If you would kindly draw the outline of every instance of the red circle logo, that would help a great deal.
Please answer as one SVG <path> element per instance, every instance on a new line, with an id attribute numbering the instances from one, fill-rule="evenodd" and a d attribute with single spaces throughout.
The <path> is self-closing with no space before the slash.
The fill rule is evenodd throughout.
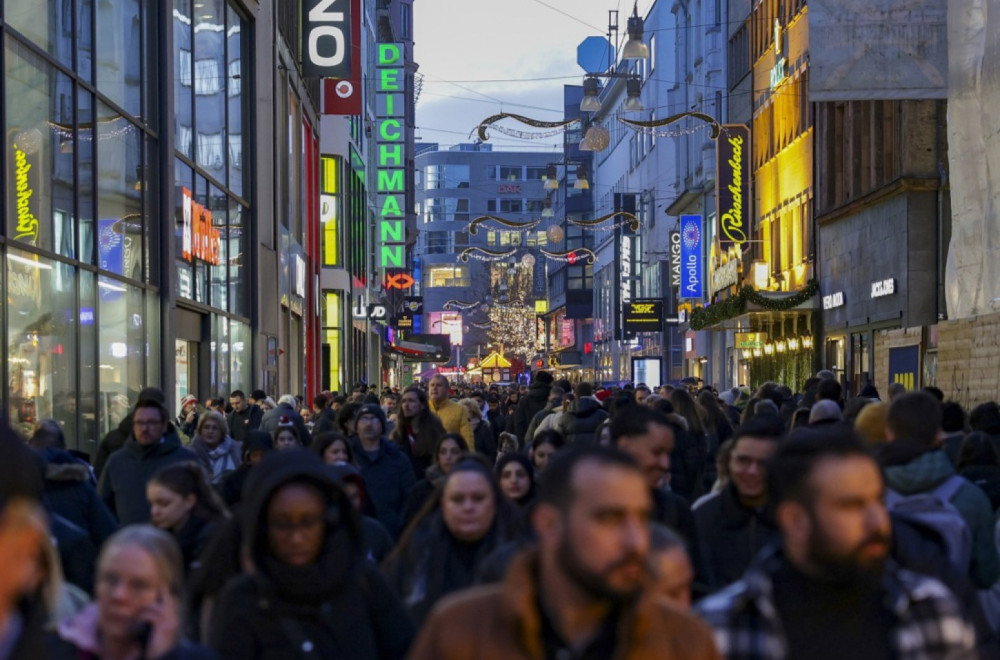
<path id="1" fill-rule="evenodd" d="M 352 83 L 345 80 L 340 80 L 335 87 L 335 92 L 337 96 L 343 99 L 349 98 L 354 93 L 354 87 Z"/>

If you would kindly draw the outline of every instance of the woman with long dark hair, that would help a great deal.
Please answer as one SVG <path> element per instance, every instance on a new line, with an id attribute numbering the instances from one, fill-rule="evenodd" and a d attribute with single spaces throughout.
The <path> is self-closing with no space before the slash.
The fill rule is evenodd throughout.
<path id="1" fill-rule="evenodd" d="M 435 459 L 434 450 L 441 437 L 445 435 L 446 431 L 440 419 L 431 411 L 426 393 L 418 387 L 410 386 L 404 390 L 400 399 L 397 415 L 397 424 L 390 437 L 410 460 L 416 475 L 423 475 Z"/>
<path id="2" fill-rule="evenodd" d="M 464 457 L 469 454 L 469 448 L 463 437 L 457 433 L 446 433 L 441 436 L 434 445 L 434 463 L 426 469 L 424 478 L 415 484 L 403 513 L 404 526 L 413 520 L 420 512 L 426 503 L 434 494 L 452 468 Z"/>
<path id="3" fill-rule="evenodd" d="M 150 506 L 152 523 L 157 527 L 172 534 L 180 546 L 186 574 L 197 567 L 198 558 L 209 544 L 218 528 L 220 522 L 228 517 L 228 511 L 221 497 L 210 485 L 201 466 L 191 460 L 166 466 L 155 473 L 147 485 L 146 493 Z"/>
<path id="4" fill-rule="evenodd" d="M 386 561 L 384 566 L 390 581 L 419 626 L 438 599 L 452 592 L 471 586 L 484 559 L 499 545 L 520 536 L 516 510 L 504 496 L 488 464 L 479 457 L 469 456 L 453 467 L 433 497 L 407 529 L 393 553 Z"/>
<path id="5" fill-rule="evenodd" d="M 495 470 L 503 494 L 514 504 L 523 511 L 533 502 L 535 494 L 535 482 L 534 467 L 531 460 L 525 455 L 514 451 L 503 455 L 498 459 Z"/>
<path id="6" fill-rule="evenodd" d="M 672 490 L 691 501 L 707 490 L 701 480 L 707 469 L 714 472 L 714 465 L 709 465 L 709 450 L 702 409 L 686 389 L 677 388 L 670 394 L 670 402 L 674 409 L 674 413 L 684 419 L 687 425 L 687 430 L 677 434 L 673 451 L 671 452 L 670 485 Z"/>

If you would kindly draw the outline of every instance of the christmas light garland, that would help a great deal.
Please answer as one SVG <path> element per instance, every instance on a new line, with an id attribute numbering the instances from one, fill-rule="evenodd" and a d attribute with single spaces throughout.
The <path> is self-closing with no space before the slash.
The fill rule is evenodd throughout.
<path id="1" fill-rule="evenodd" d="M 518 223 L 498 216 L 490 215 L 483 215 L 475 218 L 470 221 L 467 228 L 469 233 L 475 235 L 478 231 L 478 225 L 489 222 L 494 222 L 514 231 L 510 233 L 530 230 L 538 226 L 541 222 L 541 218 L 522 223 Z"/>
<path id="2" fill-rule="evenodd" d="M 540 121 L 522 115 L 501 112 L 485 119 L 470 133 L 470 137 L 477 132 L 479 137 L 482 141 L 489 141 L 487 129 L 492 128 L 506 134 L 511 135 L 506 131 L 511 130 L 493 126 L 496 122 L 509 118 L 533 127 L 558 130 L 546 135 L 539 133 L 526 133 L 515 137 L 523 137 L 527 139 L 537 139 L 557 134 L 570 125 L 579 122 L 578 118 L 559 121 Z"/>
<path id="3" fill-rule="evenodd" d="M 454 299 L 450 299 L 442 305 L 442 308 L 449 311 L 456 310 L 469 310 L 474 308 L 480 304 L 480 301 L 468 302 Z"/>
<path id="4" fill-rule="evenodd" d="M 508 250 L 502 251 L 496 251 L 478 246 L 472 246 L 465 249 L 458 255 L 458 259 L 467 264 L 470 258 L 482 261 L 501 261 L 514 256 L 517 252 L 517 248 L 513 247 Z"/>
<path id="5" fill-rule="evenodd" d="M 582 255 L 588 258 L 587 264 L 592 265 L 596 260 L 596 256 L 594 252 L 587 248 L 578 248 L 560 253 L 552 252 L 540 248 L 539 252 L 548 258 L 557 261 L 565 262 L 572 265 L 578 262 Z"/>
<path id="6" fill-rule="evenodd" d="M 710 137 L 715 140 L 719 135 L 721 131 L 721 126 L 715 118 L 710 115 L 700 112 L 693 111 L 675 114 L 665 118 L 646 121 L 625 119 L 619 116 L 618 121 L 630 127 L 638 129 L 647 129 L 656 128 L 668 125 L 686 117 L 690 117 L 702 120 L 711 126 L 711 130 Z"/>
<path id="7" fill-rule="evenodd" d="M 637 231 L 641 224 L 639 218 L 630 213 L 622 211 L 617 211 L 593 220 L 585 220 L 567 219 L 568 223 L 578 226 L 586 230 L 607 229 L 615 228 L 621 226 L 628 225 L 631 231 Z M 606 227 L 601 227 L 606 221 L 619 216 L 622 219 Z"/>
<path id="8" fill-rule="evenodd" d="M 725 300 L 707 307 L 697 308 L 692 311 L 689 325 L 692 330 L 700 330 L 740 315 L 744 312 L 748 301 L 769 311 L 782 311 L 791 309 L 804 303 L 817 294 L 819 290 L 818 280 L 810 279 L 802 290 L 786 297 L 778 298 L 772 298 L 766 297 L 748 285 L 744 285 L 737 294 Z"/>

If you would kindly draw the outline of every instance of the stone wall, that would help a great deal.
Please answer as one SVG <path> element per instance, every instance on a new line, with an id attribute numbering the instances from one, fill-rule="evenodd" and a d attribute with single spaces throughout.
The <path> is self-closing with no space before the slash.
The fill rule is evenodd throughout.
<path id="1" fill-rule="evenodd" d="M 935 385 L 944 392 L 946 399 L 958 401 L 968 410 L 981 403 L 1000 400 L 1000 314 L 990 314 L 939 323 L 936 327 L 937 350 L 929 353 L 923 345 L 922 360 L 936 364 L 929 379 L 926 367 L 922 370 L 925 375 L 920 385 Z M 922 344 L 922 327 L 875 332 L 875 384 L 884 397 L 888 386 L 889 348 Z"/>

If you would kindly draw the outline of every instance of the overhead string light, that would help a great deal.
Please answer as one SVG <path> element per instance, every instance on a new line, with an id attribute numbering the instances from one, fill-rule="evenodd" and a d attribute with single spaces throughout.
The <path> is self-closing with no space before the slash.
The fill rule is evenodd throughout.
<path id="1" fill-rule="evenodd" d="M 493 222 L 507 228 L 511 233 L 525 231 L 533 229 L 541 223 L 541 218 L 522 223 L 515 222 L 498 216 L 490 215 L 483 215 L 475 218 L 470 221 L 468 225 L 468 230 L 470 234 L 476 234 L 478 230 L 477 226 L 484 223 Z"/>
<path id="2" fill-rule="evenodd" d="M 587 248 L 578 248 L 564 252 L 553 252 L 543 249 L 539 249 L 540 253 L 552 260 L 563 262 L 573 265 L 580 261 L 583 257 L 587 257 L 587 264 L 590 265 L 594 264 L 596 260 L 596 256 L 594 252 Z"/>
<path id="3" fill-rule="evenodd" d="M 492 250 L 478 246 L 472 246 L 465 249 L 458 255 L 458 259 L 464 262 L 468 262 L 470 258 L 486 262 L 501 261 L 512 257 L 517 253 L 517 248 L 513 247 L 507 250 L 499 251 Z"/>
<path id="4" fill-rule="evenodd" d="M 617 211 L 592 220 L 580 220 L 568 218 L 567 222 L 588 231 L 603 229 L 611 229 L 627 225 L 632 232 L 636 231 L 641 227 L 641 222 L 638 217 L 630 213 L 622 211 Z M 610 224 L 604 224 L 617 216 L 618 220 Z"/>
<path id="5" fill-rule="evenodd" d="M 480 304 L 479 300 L 470 302 L 454 299 L 450 299 L 442 305 L 442 308 L 448 311 L 459 310 L 466 311 L 474 308 Z"/>
<path id="6" fill-rule="evenodd" d="M 564 133 L 565 128 L 581 121 L 577 118 L 558 121 L 543 121 L 512 113 L 499 113 L 482 120 L 470 134 L 471 138 L 476 132 L 482 141 L 489 141 L 487 129 L 496 130 L 506 135 L 528 139 L 540 139 Z M 520 131 L 501 126 L 495 126 L 495 123 L 505 119 L 512 119 L 532 127 L 551 130 L 534 132 Z"/>

